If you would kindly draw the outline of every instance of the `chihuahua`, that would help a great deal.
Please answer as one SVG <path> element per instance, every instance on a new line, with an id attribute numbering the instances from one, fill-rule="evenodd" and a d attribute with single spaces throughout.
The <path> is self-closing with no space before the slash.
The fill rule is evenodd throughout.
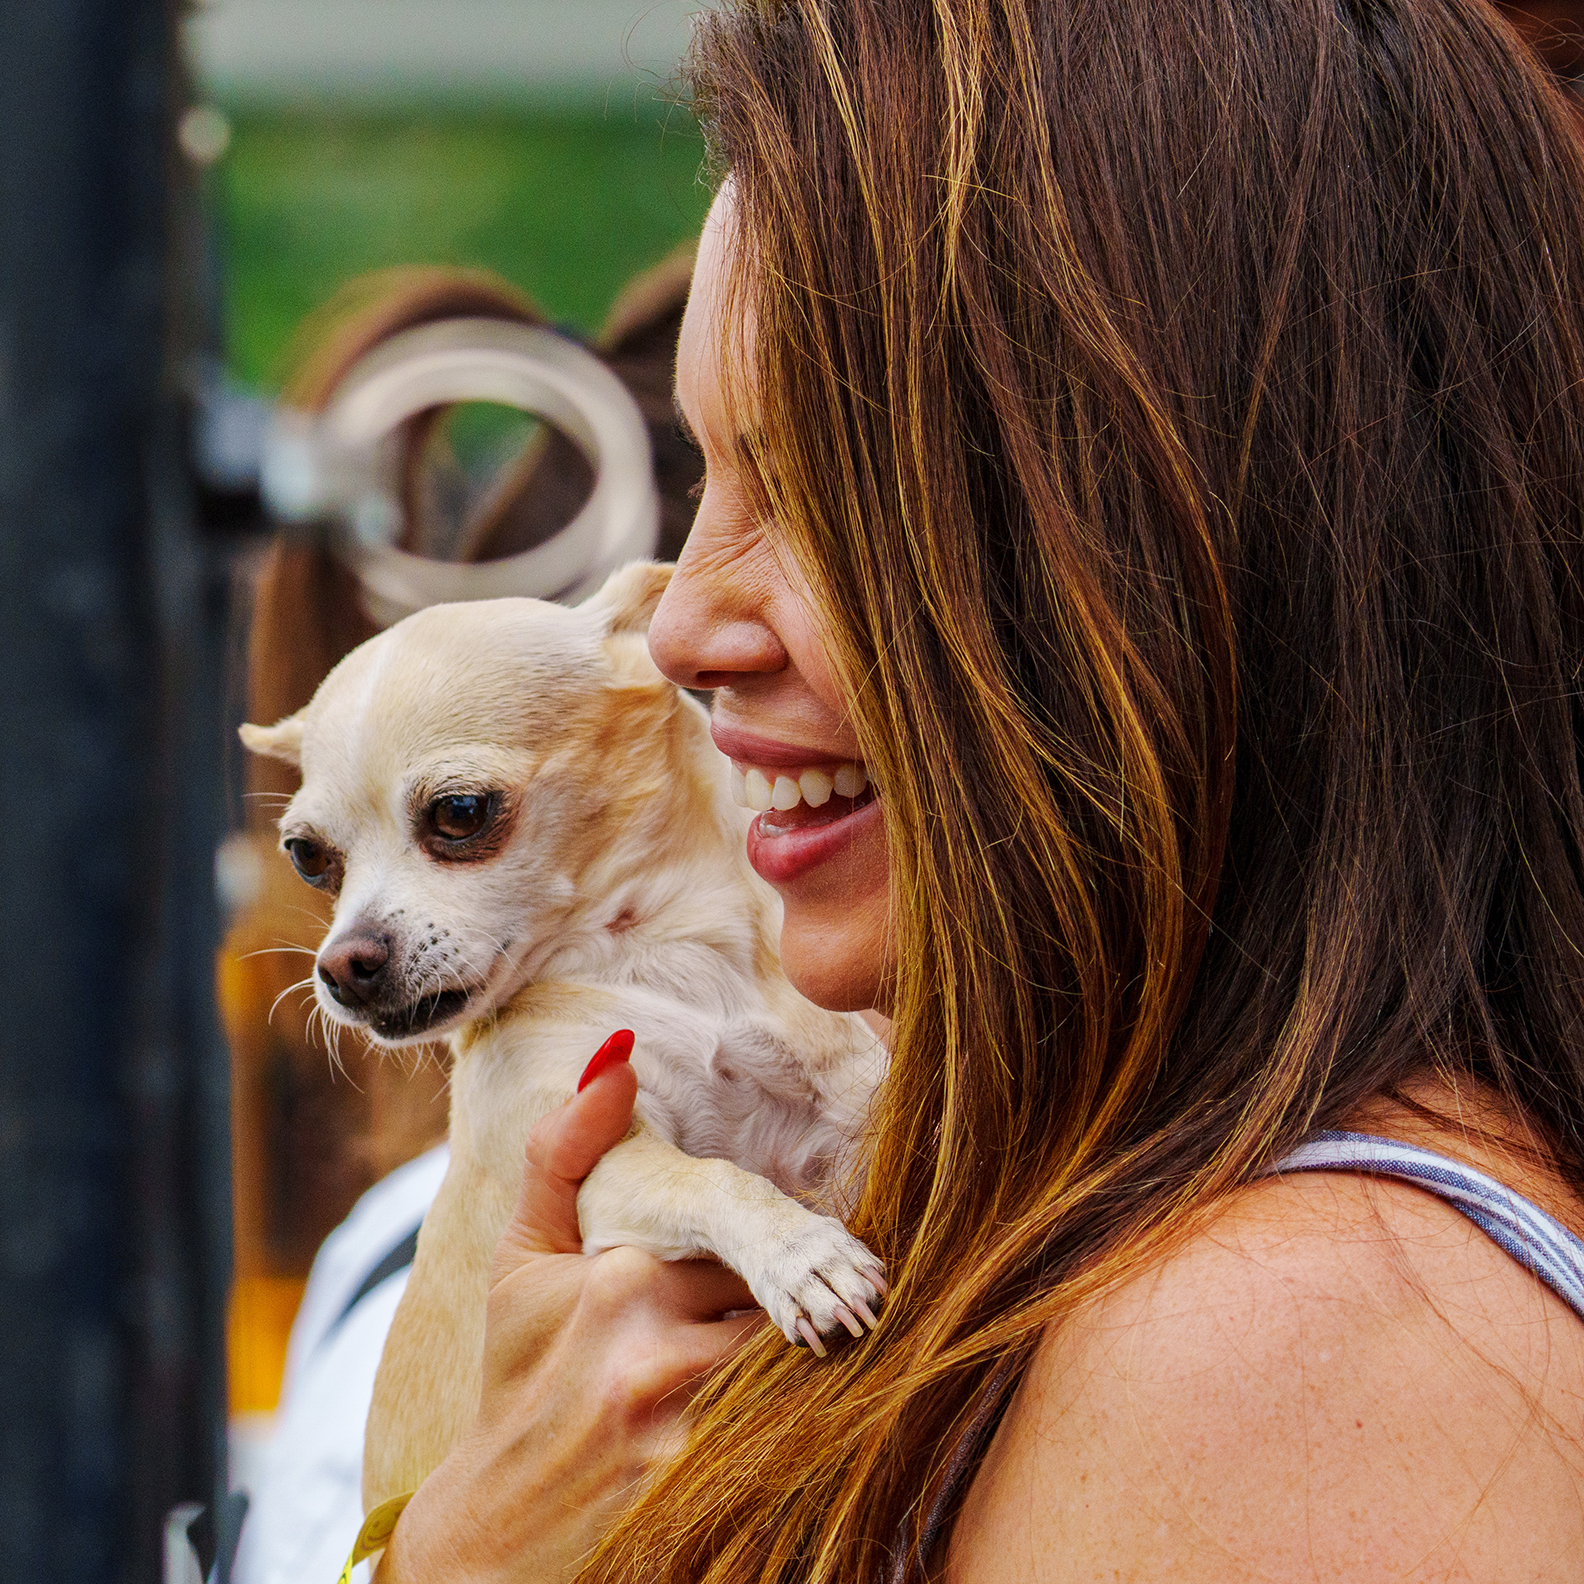
<path id="1" fill-rule="evenodd" d="M 335 899 L 332 923 L 315 959 L 314 991 L 325 1019 L 393 1049 L 447 1038 L 453 1052 L 449 1171 L 421 1230 L 413 1269 L 378 1368 L 364 1454 L 365 1507 L 416 1487 L 462 1433 L 478 1403 L 490 1258 L 517 1201 L 529 1128 L 572 1095 L 585 1062 L 613 1029 L 631 1027 L 639 1092 L 632 1129 L 583 1182 L 576 1204 L 585 1253 L 630 1244 L 667 1260 L 712 1255 L 739 1273 L 777 1328 L 819 1353 L 838 1328 L 862 1336 L 886 1288 L 878 1259 L 826 1209 L 854 1179 L 852 1149 L 884 1070 L 885 1052 L 860 1017 L 816 1009 L 785 978 L 778 959 L 779 900 L 745 860 L 745 810 L 699 704 L 659 675 L 644 637 L 671 568 L 642 562 L 619 571 L 581 607 L 515 598 L 428 608 L 363 644 L 334 668 L 305 709 L 269 727 L 243 726 L 246 747 L 299 767 L 302 785 L 280 819 L 281 844 L 301 877 Z"/>

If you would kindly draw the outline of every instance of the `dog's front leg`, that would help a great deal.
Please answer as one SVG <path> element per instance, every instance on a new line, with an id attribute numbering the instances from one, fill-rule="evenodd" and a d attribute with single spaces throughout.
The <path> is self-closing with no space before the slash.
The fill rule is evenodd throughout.
<path id="1" fill-rule="evenodd" d="M 586 1254 L 621 1245 L 638 1247 L 667 1260 L 712 1254 L 740 1274 L 774 1323 L 793 1343 L 807 1342 L 823 1353 L 819 1338 L 843 1326 L 857 1336 L 885 1291 L 880 1261 L 836 1219 L 813 1212 L 780 1191 L 772 1183 L 725 1160 L 692 1158 L 645 1127 L 603 1156 L 580 1190 L 577 1207 Z"/>

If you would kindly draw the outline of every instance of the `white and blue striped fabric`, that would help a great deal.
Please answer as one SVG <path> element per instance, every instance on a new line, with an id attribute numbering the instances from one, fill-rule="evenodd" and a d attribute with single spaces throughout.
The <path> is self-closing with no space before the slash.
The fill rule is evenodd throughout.
<path id="1" fill-rule="evenodd" d="M 1548 1286 L 1584 1319 L 1584 1241 L 1527 1199 L 1478 1170 L 1416 1146 L 1372 1135 L 1338 1131 L 1318 1134 L 1276 1164 L 1272 1173 L 1321 1170 L 1363 1171 L 1409 1182 L 1448 1201 L 1520 1264 Z"/>

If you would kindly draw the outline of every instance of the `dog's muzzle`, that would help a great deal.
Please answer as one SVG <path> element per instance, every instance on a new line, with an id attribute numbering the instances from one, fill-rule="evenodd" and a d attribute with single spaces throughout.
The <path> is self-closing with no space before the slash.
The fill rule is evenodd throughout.
<path id="1" fill-rule="evenodd" d="M 377 1036 L 390 1040 L 412 1037 L 449 1021 L 468 1003 L 470 992 L 462 988 L 443 989 L 412 999 L 401 999 L 401 987 L 394 982 L 389 937 L 371 932 L 348 935 L 320 952 L 317 975 L 332 1000 L 364 1023 Z"/>

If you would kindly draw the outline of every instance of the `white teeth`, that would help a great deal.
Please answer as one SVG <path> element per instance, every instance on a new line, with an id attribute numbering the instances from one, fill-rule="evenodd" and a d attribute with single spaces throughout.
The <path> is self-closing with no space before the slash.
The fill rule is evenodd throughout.
<path id="1" fill-rule="evenodd" d="M 744 784 L 747 806 L 756 812 L 763 812 L 769 809 L 772 803 L 772 790 L 770 782 L 762 771 L 755 767 L 747 770 L 744 777 Z"/>
<path id="2" fill-rule="evenodd" d="M 803 800 L 811 807 L 816 808 L 822 807 L 830 798 L 833 788 L 832 778 L 823 771 L 816 769 L 809 769 L 801 773 L 797 782 Z"/>
<path id="3" fill-rule="evenodd" d="M 870 783 L 864 766 L 854 762 L 843 763 L 832 772 L 812 767 L 797 774 L 766 770 L 733 762 L 731 768 L 731 796 L 738 805 L 761 813 L 771 809 L 783 812 L 795 809 L 803 802 L 816 809 L 827 804 L 833 794 L 852 799 L 859 797 Z"/>
<path id="4" fill-rule="evenodd" d="M 838 767 L 833 778 L 833 787 L 836 794 L 846 798 L 855 798 L 861 794 L 867 785 L 867 778 L 864 766 L 848 763 Z"/>

